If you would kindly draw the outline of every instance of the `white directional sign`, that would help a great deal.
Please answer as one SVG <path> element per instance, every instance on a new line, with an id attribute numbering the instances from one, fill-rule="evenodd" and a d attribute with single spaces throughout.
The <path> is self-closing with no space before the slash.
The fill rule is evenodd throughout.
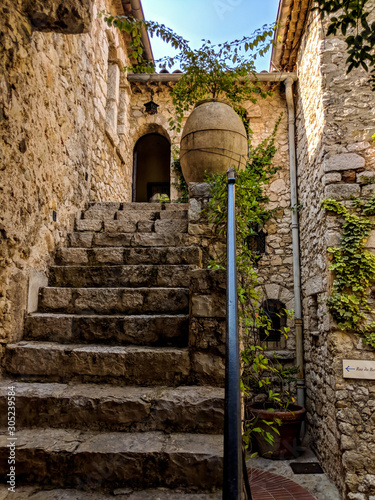
<path id="1" fill-rule="evenodd" d="M 363 360 L 343 360 L 343 377 L 345 378 L 362 379 L 366 379 L 375 380 L 375 361 Z"/>

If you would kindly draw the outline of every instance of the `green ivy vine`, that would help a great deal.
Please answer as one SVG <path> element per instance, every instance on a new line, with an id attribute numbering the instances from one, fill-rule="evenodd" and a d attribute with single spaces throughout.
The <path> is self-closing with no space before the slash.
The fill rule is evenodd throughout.
<path id="1" fill-rule="evenodd" d="M 357 198 L 353 199 L 351 207 L 347 209 L 342 203 L 332 199 L 326 199 L 321 202 L 322 208 L 340 215 L 344 220 L 341 247 L 329 247 L 328 251 L 331 255 L 332 261 L 329 267 L 334 273 L 334 280 L 332 290 L 327 302 L 328 308 L 341 330 L 351 330 L 362 334 L 366 343 L 375 349 L 375 310 L 370 307 L 368 300 L 370 287 L 375 284 L 375 255 L 365 249 L 364 245 L 370 234 L 371 230 L 375 228 L 375 222 L 369 218 L 375 215 L 375 194 L 368 202 Z"/>
<path id="2" fill-rule="evenodd" d="M 189 192 L 188 185 L 183 175 L 181 166 L 180 162 L 179 149 L 173 155 L 172 169 L 176 177 L 176 181 L 173 184 L 176 188 L 178 192 L 178 196 L 177 203 L 187 203 L 189 199 Z"/>

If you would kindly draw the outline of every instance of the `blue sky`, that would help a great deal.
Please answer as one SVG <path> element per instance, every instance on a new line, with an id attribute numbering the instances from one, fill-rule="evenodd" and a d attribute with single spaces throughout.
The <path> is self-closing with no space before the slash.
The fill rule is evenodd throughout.
<path id="1" fill-rule="evenodd" d="M 245 35 L 249 35 L 256 29 L 265 24 L 275 22 L 279 0 L 142 0 L 145 18 L 163 23 L 191 42 L 192 47 L 197 48 L 201 45 L 201 38 L 208 39 L 215 43 L 237 39 Z M 165 55 L 172 55 L 176 52 L 157 38 L 152 38 L 151 42 L 155 60 Z M 268 70 L 270 54 L 268 56 L 260 59 L 257 64 L 257 71 Z"/>

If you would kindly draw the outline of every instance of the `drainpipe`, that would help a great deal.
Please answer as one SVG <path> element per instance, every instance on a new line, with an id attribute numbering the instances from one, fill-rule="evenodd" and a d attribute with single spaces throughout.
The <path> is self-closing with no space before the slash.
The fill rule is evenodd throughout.
<path id="1" fill-rule="evenodd" d="M 150 40 L 146 29 L 142 27 L 141 40 L 143 44 L 145 53 L 145 57 L 147 61 L 154 61 Z M 131 7 L 133 16 L 138 20 L 144 20 L 144 15 L 142 7 L 140 0 L 130 0 Z"/>
<path id="2" fill-rule="evenodd" d="M 299 229 L 297 205 L 298 201 L 297 192 L 297 178 L 296 165 L 295 142 L 295 115 L 293 95 L 293 90 L 292 88 L 294 79 L 291 77 L 287 77 L 284 82 L 286 94 L 286 98 L 288 113 L 288 131 L 290 175 L 291 202 L 292 210 L 292 240 L 293 262 L 294 292 L 295 314 L 296 357 L 296 362 L 299 369 L 297 376 L 297 404 L 301 406 L 305 406 L 305 389 L 304 370 L 303 347 L 302 311 L 301 292 L 300 262 L 299 243 Z"/>

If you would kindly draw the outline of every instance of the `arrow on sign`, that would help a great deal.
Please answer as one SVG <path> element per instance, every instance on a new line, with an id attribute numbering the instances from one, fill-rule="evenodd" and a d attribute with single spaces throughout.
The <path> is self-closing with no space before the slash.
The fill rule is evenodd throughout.
<path id="1" fill-rule="evenodd" d="M 355 368 L 350 368 L 349 364 L 346 368 L 347 372 L 349 372 L 351 370 L 355 370 Z"/>

